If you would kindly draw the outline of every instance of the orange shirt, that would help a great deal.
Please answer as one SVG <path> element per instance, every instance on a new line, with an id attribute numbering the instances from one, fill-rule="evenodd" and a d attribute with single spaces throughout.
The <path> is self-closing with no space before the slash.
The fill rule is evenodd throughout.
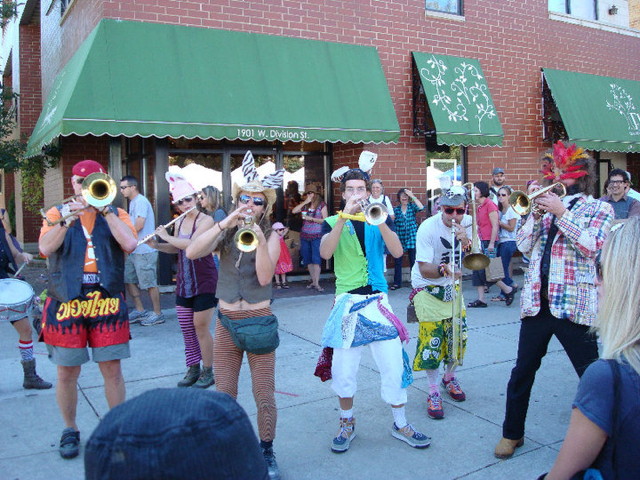
<path id="1" fill-rule="evenodd" d="M 95 254 L 91 238 L 90 236 L 93 230 L 98 212 L 93 208 L 88 208 L 82 212 L 79 216 L 80 221 L 87 238 L 87 248 L 85 254 L 85 260 L 84 273 L 98 273 L 98 268 L 95 258 Z M 118 216 L 131 230 L 137 239 L 137 233 L 131 221 L 129 216 L 125 210 L 118 208 Z M 46 211 L 46 216 L 49 221 L 53 222 L 62 217 L 59 211 L 55 206 Z M 39 240 L 54 227 L 49 225 L 46 220 L 43 220 Z"/>

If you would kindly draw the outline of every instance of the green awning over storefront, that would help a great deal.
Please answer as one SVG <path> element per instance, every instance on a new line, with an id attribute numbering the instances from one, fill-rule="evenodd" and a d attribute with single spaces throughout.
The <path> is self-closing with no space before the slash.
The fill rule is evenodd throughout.
<path id="1" fill-rule="evenodd" d="M 459 57 L 413 52 L 413 56 L 435 126 L 436 130 L 437 143 L 443 145 L 484 146 L 502 146 L 503 131 L 485 78 L 478 60 Z"/>
<path id="2" fill-rule="evenodd" d="M 96 135 L 220 139 L 385 143 L 398 142 L 399 126 L 376 48 L 275 36 L 200 28 L 105 19 L 101 21 L 58 75 L 29 142 L 28 155 L 34 155 L 59 135 Z"/>
<path id="3" fill-rule="evenodd" d="M 544 68 L 543 73 L 556 105 L 570 141 L 586 149 L 601 151 L 640 152 L 640 81 L 627 80 Z"/>

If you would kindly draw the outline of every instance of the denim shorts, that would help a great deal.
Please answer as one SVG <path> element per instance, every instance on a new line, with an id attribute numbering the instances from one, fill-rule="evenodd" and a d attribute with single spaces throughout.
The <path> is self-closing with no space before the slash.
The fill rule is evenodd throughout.
<path id="1" fill-rule="evenodd" d="M 302 257 L 302 261 L 304 265 L 315 264 L 319 265 L 322 263 L 322 259 L 320 255 L 320 249 L 321 237 L 311 240 L 300 239 L 300 256 Z"/>

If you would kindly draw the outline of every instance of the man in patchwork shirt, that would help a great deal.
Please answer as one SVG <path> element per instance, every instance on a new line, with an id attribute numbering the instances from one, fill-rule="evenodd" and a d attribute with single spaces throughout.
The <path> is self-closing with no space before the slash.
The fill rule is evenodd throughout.
<path id="1" fill-rule="evenodd" d="M 517 234 L 518 249 L 530 258 L 521 298 L 521 322 L 517 358 L 507 388 L 506 412 L 503 427 L 503 437 L 495 448 L 495 456 L 502 459 L 511 457 L 516 449 L 524 443 L 524 430 L 530 395 L 536 374 L 553 335 L 560 341 L 577 374 L 581 376 L 589 365 L 599 357 L 595 335 L 588 332 L 597 314 L 596 260 L 614 219 L 614 210 L 608 203 L 593 199 L 595 162 L 587 153 L 575 145 L 566 146 L 560 141 L 543 158 L 543 176 L 548 183 L 561 182 L 567 190 L 564 198 L 553 192 L 547 192 L 536 197 L 533 201 L 535 207 Z M 538 186 L 535 181 L 529 188 L 534 191 Z"/>
<path id="2" fill-rule="evenodd" d="M 320 251 L 322 257 L 327 260 L 333 256 L 336 279 L 336 295 L 334 307 L 323 331 L 322 346 L 333 351 L 331 370 L 332 388 L 338 394 L 341 413 L 339 433 L 332 441 L 331 450 L 336 453 L 346 452 L 355 436 L 355 420 L 353 414 L 353 398 L 357 389 L 357 373 L 364 346 L 369 346 L 381 374 L 381 395 L 384 401 L 392 406 L 394 421 L 391 431 L 393 436 L 416 448 L 427 448 L 430 444 L 430 438 L 414 429 L 406 420 L 404 406 L 407 400 L 406 388 L 412 381 L 408 358 L 402 347 L 402 341 L 408 341 L 408 334 L 405 327 L 393 313 L 387 297 L 387 285 L 384 277 L 382 261 L 385 244 L 392 256 L 401 257 L 403 250 L 390 218 L 379 225 L 366 224 L 362 208 L 362 201 L 370 195 L 369 174 L 359 169 L 354 169 L 346 172 L 341 179 L 341 190 L 345 205 L 344 210 L 338 214 L 327 218 L 324 223 Z"/>

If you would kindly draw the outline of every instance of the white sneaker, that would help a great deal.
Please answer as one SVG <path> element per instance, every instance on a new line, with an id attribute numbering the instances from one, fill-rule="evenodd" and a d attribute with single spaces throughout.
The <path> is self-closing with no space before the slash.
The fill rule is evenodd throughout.
<path id="1" fill-rule="evenodd" d="M 158 314 L 154 312 L 150 312 L 149 315 L 144 318 L 140 321 L 140 325 L 145 326 L 152 326 L 158 324 L 164 323 L 165 321 L 164 315 L 162 313 Z"/>
<path id="2" fill-rule="evenodd" d="M 141 311 L 137 310 L 133 310 L 129 312 L 129 323 L 132 324 L 138 323 L 142 320 L 141 319 L 149 315 L 151 312 L 144 310 Z"/>

